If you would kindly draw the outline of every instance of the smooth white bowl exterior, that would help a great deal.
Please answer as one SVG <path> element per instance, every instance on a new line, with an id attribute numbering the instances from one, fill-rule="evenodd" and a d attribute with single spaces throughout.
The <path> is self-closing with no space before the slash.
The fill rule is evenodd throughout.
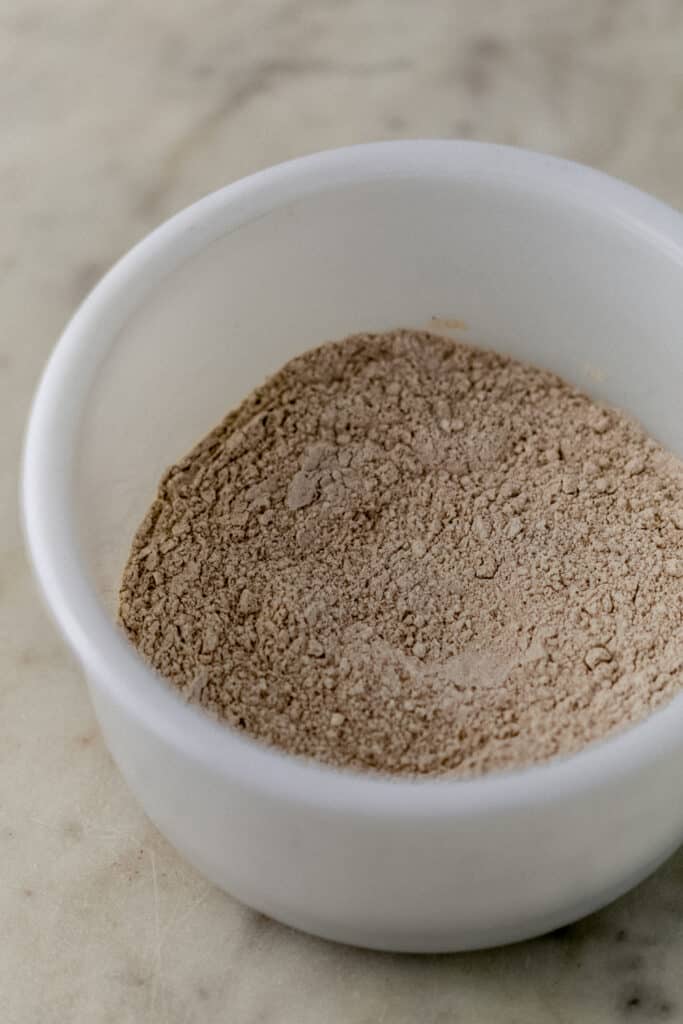
<path id="1" fill-rule="evenodd" d="M 634 413 L 666 444 L 683 453 L 680 387 L 683 379 L 683 221 L 677 213 L 620 183 L 577 165 L 503 147 L 451 142 L 405 142 L 356 147 L 306 158 L 254 175 L 196 203 L 145 239 L 106 276 L 75 315 L 53 354 L 37 395 L 27 437 L 23 494 L 26 534 L 42 589 L 62 632 L 82 663 L 106 741 L 128 783 L 160 830 L 205 875 L 263 913 L 325 937 L 383 949 L 422 951 L 465 949 L 518 939 L 561 925 L 611 900 L 652 870 L 683 838 L 683 702 L 679 699 L 635 728 L 566 760 L 476 780 L 396 781 L 342 773 L 267 750 L 187 707 L 146 668 L 113 624 L 116 588 L 128 546 L 162 473 L 264 376 L 307 347 L 357 330 L 429 325 L 433 316 L 466 321 L 465 339 L 532 360 Z"/>

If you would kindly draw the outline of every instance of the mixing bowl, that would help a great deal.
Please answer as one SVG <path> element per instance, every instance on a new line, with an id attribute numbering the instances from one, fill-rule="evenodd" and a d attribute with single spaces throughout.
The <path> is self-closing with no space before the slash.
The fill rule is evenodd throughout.
<path id="1" fill-rule="evenodd" d="M 612 900 L 653 870 L 683 839 L 683 701 L 680 697 L 636 726 L 570 757 L 520 770 L 473 779 L 392 779 L 338 771 L 263 747 L 189 707 L 144 665 L 115 624 L 116 589 L 131 539 L 163 472 L 266 375 L 309 346 L 361 330 L 431 326 L 550 368 L 590 393 L 627 409 L 672 450 L 683 452 L 681 385 L 683 378 L 683 217 L 621 182 L 575 164 L 505 147 L 441 141 L 370 144 L 314 155 L 263 171 L 203 199 L 154 231 L 112 269 L 79 308 L 55 349 L 35 398 L 26 443 L 23 488 L 25 530 L 38 579 L 58 626 L 82 665 L 106 743 L 127 782 L 156 826 L 202 874 L 260 912 L 320 936 L 381 949 L 416 951 L 458 950 L 513 941 L 562 925 Z"/>

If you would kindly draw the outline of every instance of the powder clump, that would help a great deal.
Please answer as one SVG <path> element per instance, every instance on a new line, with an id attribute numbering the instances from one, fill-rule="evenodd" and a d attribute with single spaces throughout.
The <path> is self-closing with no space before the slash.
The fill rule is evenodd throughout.
<path id="1" fill-rule="evenodd" d="M 145 659 L 186 696 L 235 728 L 288 751 L 342 766 L 399 774 L 480 774 L 567 754 L 642 717 L 675 695 L 683 681 L 683 465 L 622 413 L 598 405 L 547 371 L 428 333 L 398 330 L 328 343 L 289 362 L 164 475 L 155 501 L 136 534 L 120 591 L 120 622 Z"/>

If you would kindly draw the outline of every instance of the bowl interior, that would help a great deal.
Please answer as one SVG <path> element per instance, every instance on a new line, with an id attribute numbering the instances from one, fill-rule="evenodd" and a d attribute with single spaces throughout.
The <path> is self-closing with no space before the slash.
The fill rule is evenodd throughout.
<path id="1" fill-rule="evenodd" d="M 98 593 L 113 616 L 118 582 L 132 536 L 152 498 L 162 470 L 184 453 L 253 387 L 288 359 L 312 345 L 356 331 L 403 326 L 427 327 L 527 359 L 556 371 L 589 392 L 631 412 L 668 446 L 683 453 L 683 416 L 679 415 L 683 354 L 679 333 L 683 315 L 680 257 L 641 224 L 571 188 L 513 176 L 457 174 L 423 173 L 345 184 L 291 200 L 220 235 L 159 281 L 111 339 L 92 337 L 91 345 L 102 344 L 102 358 L 87 390 L 77 442 L 75 492 L 79 538 Z"/>

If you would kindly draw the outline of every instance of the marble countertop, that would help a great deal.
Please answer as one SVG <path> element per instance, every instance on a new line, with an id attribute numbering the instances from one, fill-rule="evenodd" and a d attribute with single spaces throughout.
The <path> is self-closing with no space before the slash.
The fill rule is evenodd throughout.
<path id="1" fill-rule="evenodd" d="M 229 1022 L 233 1024 L 405 1024 L 519 1024 L 683 1021 L 683 851 L 632 893 L 598 915 L 537 941 L 477 954 L 417 958 L 369 953 L 316 941 L 251 913 L 203 881 L 157 834 L 129 795 L 99 737 L 82 681 L 39 604 L 25 560 L 16 510 L 17 458 L 32 388 L 57 334 L 75 305 L 113 260 L 159 221 L 191 200 L 241 175 L 296 154 L 352 142 L 391 137 L 460 136 L 522 144 L 592 163 L 683 208 L 683 157 L 681 152 L 683 7 L 679 0 L 505 0 L 398 2 L 387 0 L 197 0 L 192 5 L 175 0 L 5 0 L 0 11 L 2 231 L 0 235 L 0 517 L 0 1021 L 4 1024 Z"/>

